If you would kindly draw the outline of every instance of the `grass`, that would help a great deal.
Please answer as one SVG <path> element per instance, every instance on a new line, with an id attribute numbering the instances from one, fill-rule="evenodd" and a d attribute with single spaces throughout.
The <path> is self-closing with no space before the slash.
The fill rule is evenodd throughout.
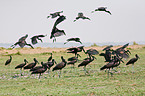
<path id="1" fill-rule="evenodd" d="M 132 49 L 131 52 L 130 58 L 133 58 L 136 53 L 141 57 L 135 65 L 135 72 L 133 75 L 131 66 L 126 66 L 123 62 L 120 66 L 120 68 L 115 69 L 119 71 L 115 73 L 114 73 L 113 77 L 107 77 L 107 73 L 104 71 L 100 71 L 100 67 L 101 67 L 105 64 L 104 62 L 104 58 L 97 55 L 96 57 L 97 59 L 87 66 L 87 70 L 89 70 L 90 75 L 85 75 L 82 67 L 78 68 L 77 67 L 78 63 L 77 62 L 75 70 L 71 69 L 71 66 L 67 66 L 62 70 L 62 74 L 61 78 L 58 78 L 58 76 L 52 77 L 53 74 L 58 72 L 51 72 L 50 75 L 46 73 L 41 76 L 41 81 L 39 81 L 38 76 L 37 74 L 37 77 L 33 76 L 29 76 L 29 71 L 25 71 L 25 75 L 21 77 L 19 74 L 19 70 L 14 69 L 17 64 L 23 63 L 23 59 L 25 58 L 30 62 L 28 63 L 33 62 L 33 58 L 36 57 L 40 64 L 41 60 L 42 61 L 46 62 L 50 54 L 45 53 L 43 54 L 23 54 L 19 55 L 17 54 L 13 54 L 13 60 L 9 67 L 4 65 L 5 61 L 10 57 L 7 55 L 0 55 L 0 96 L 36 96 L 56 96 L 60 95 L 67 96 L 97 96 L 95 95 L 102 96 L 111 96 L 109 95 L 116 96 L 141 96 L 145 95 L 145 64 L 144 65 L 145 59 L 145 51 L 144 47 L 139 49 Z M 53 52 L 53 57 L 57 62 L 58 64 L 61 60 L 60 57 L 62 54 L 66 60 L 69 57 L 73 56 L 72 54 L 68 54 L 65 52 Z M 79 58 L 82 60 L 87 56 L 83 53 L 79 53 L 83 57 Z M 129 60 L 123 60 L 126 62 Z M 101 51 L 99 50 L 99 52 L 103 52 Z"/>

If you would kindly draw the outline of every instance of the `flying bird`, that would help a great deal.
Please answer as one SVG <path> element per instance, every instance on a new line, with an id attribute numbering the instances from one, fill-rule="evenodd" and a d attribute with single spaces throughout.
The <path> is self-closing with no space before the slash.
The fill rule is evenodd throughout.
<path id="1" fill-rule="evenodd" d="M 85 53 L 89 55 L 90 58 L 91 56 L 99 54 L 99 52 L 95 49 L 88 49 Z"/>
<path id="2" fill-rule="evenodd" d="M 103 50 L 103 51 L 108 50 L 110 50 L 111 47 L 113 47 L 113 45 L 108 45 L 110 46 L 106 46 Z"/>
<path id="3" fill-rule="evenodd" d="M 91 12 L 94 13 L 96 11 L 104 11 L 110 14 L 111 15 L 112 15 L 111 12 L 106 10 L 108 8 L 106 7 L 100 7 L 96 9 L 94 9 L 96 10 Z"/>
<path id="4" fill-rule="evenodd" d="M 56 17 L 61 15 L 59 14 L 64 12 L 63 11 L 59 11 L 61 12 L 50 13 L 50 16 L 47 16 L 47 18 L 51 17 L 52 18 L 56 18 Z"/>
<path id="5" fill-rule="evenodd" d="M 79 14 L 78 12 L 78 17 L 76 17 L 76 19 L 72 22 L 74 22 L 79 19 L 81 18 L 81 19 L 85 20 L 86 19 L 90 20 L 90 18 L 84 16 L 82 12 L 80 12 Z"/>
<path id="6" fill-rule="evenodd" d="M 28 34 L 24 35 L 26 36 L 21 37 L 18 41 L 19 42 L 17 42 L 13 45 L 10 46 L 13 48 L 15 48 L 16 45 L 19 45 L 22 49 L 25 45 L 29 46 L 34 49 L 34 48 L 31 44 L 27 44 L 27 42 L 25 41 L 28 36 Z"/>
<path id="7" fill-rule="evenodd" d="M 78 43 L 82 44 L 82 42 L 80 40 L 80 38 L 70 38 L 66 40 L 68 41 L 63 44 L 65 44 L 70 41 L 80 42 Z"/>
<path id="8" fill-rule="evenodd" d="M 60 16 L 59 17 L 55 22 L 53 28 L 55 27 L 60 23 L 66 19 L 66 16 L 62 16 L 64 15 Z"/>
<path id="9" fill-rule="evenodd" d="M 58 36 L 66 35 L 64 31 L 65 30 L 59 30 L 58 28 L 54 27 L 52 30 L 51 34 L 50 39 L 54 38 L 53 41 L 54 42 L 56 42 L 56 38 L 54 37 L 60 37 Z"/>
<path id="10" fill-rule="evenodd" d="M 48 35 L 35 35 L 37 36 L 32 36 L 34 37 L 30 38 L 33 45 L 38 43 L 37 39 L 38 41 L 39 39 L 42 43 L 43 42 L 41 38 L 46 36 Z"/>

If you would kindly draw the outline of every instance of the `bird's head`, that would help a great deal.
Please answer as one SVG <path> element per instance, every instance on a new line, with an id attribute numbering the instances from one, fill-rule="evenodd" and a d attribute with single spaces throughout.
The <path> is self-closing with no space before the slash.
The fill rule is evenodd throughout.
<path id="1" fill-rule="evenodd" d="M 24 61 L 25 63 L 29 63 L 28 62 L 25 58 Z"/>
<path id="2" fill-rule="evenodd" d="M 34 60 L 34 61 L 39 64 L 39 63 L 36 59 L 35 57 Z"/>
<path id="3" fill-rule="evenodd" d="M 140 58 L 137 54 L 135 55 L 136 57 L 137 58 L 141 59 Z"/>

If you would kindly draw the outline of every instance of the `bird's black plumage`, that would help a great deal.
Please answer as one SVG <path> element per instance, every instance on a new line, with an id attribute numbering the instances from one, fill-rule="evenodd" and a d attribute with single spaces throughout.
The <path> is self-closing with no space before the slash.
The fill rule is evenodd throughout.
<path id="1" fill-rule="evenodd" d="M 54 54 L 50 53 L 51 55 L 48 59 L 48 62 L 52 60 L 52 56 Z"/>
<path id="2" fill-rule="evenodd" d="M 82 43 L 80 40 L 80 38 L 70 38 L 66 40 L 68 41 L 63 44 L 67 44 L 65 43 L 72 41 L 79 42 L 81 45 Z"/>
<path id="3" fill-rule="evenodd" d="M 57 70 L 63 70 L 61 69 L 65 67 L 67 62 L 65 60 L 63 57 L 64 56 L 61 56 L 62 62 L 58 63 L 53 69 L 52 71 Z"/>
<path id="4" fill-rule="evenodd" d="M 65 30 L 59 30 L 58 28 L 54 27 L 53 28 L 51 34 L 50 39 L 54 38 L 53 41 L 54 43 L 56 41 L 56 37 L 63 36 L 61 35 L 66 35 L 64 31 Z"/>
<path id="5" fill-rule="evenodd" d="M 96 55 L 100 53 L 95 49 L 88 49 L 85 53 L 89 55 L 89 57 L 93 55 Z"/>
<path id="6" fill-rule="evenodd" d="M 22 49 L 25 45 L 29 46 L 34 49 L 34 47 L 30 44 L 29 44 L 25 41 L 28 36 L 28 34 L 24 35 L 26 36 L 21 37 L 18 41 L 19 42 L 17 42 L 13 45 L 10 46 L 13 48 L 15 48 L 16 45 L 19 45 Z"/>
<path id="7" fill-rule="evenodd" d="M 35 61 L 25 66 L 24 69 L 30 69 L 36 66 L 37 63 L 40 63 L 35 59 L 37 58 L 32 59 Z"/>
<path id="8" fill-rule="evenodd" d="M 108 45 L 110 46 L 106 46 L 103 50 L 103 51 L 108 50 L 110 50 L 111 47 L 113 47 L 113 45 Z"/>
<path id="9" fill-rule="evenodd" d="M 126 64 L 126 65 L 133 64 L 139 59 L 139 56 L 137 54 L 135 55 L 136 57 L 129 60 Z"/>
<path id="10" fill-rule="evenodd" d="M 55 22 L 53 27 L 55 27 L 60 23 L 66 19 L 66 16 L 61 15 L 60 17 L 59 15 L 59 17 Z"/>
<path id="11" fill-rule="evenodd" d="M 81 18 L 81 19 L 85 20 L 86 19 L 90 20 L 90 18 L 84 16 L 82 12 L 80 12 L 79 14 L 78 12 L 78 17 L 76 17 L 74 21 L 72 22 L 74 22 L 79 19 Z"/>
<path id="12" fill-rule="evenodd" d="M 109 13 L 111 15 L 112 15 L 111 12 L 106 10 L 108 8 L 106 7 L 100 7 L 96 9 L 94 9 L 96 10 L 91 12 L 94 13 L 96 11 L 103 11 Z"/>
<path id="13" fill-rule="evenodd" d="M 50 18 L 55 18 L 61 15 L 59 14 L 64 12 L 62 11 L 58 12 L 50 13 L 50 16 L 47 16 L 47 18 L 52 17 Z"/>
<path id="14" fill-rule="evenodd" d="M 45 35 L 35 35 L 37 36 L 33 36 L 31 39 L 31 41 L 33 45 L 38 43 L 37 39 L 38 41 L 39 39 L 42 43 L 43 42 L 41 38 L 47 36 Z"/>
<path id="15" fill-rule="evenodd" d="M 21 69 L 29 62 L 25 59 L 24 58 L 24 63 L 20 64 L 15 67 L 15 69 L 19 69 L 20 68 Z"/>
<path id="16" fill-rule="evenodd" d="M 12 56 L 10 56 L 10 59 L 6 60 L 5 65 L 9 65 L 10 64 L 12 60 Z"/>
<path id="17" fill-rule="evenodd" d="M 47 70 L 48 66 L 47 65 L 43 65 L 43 62 L 40 63 L 44 66 L 33 71 L 32 72 L 31 74 L 39 74 L 39 80 L 41 75 L 41 74 L 45 72 Z"/>

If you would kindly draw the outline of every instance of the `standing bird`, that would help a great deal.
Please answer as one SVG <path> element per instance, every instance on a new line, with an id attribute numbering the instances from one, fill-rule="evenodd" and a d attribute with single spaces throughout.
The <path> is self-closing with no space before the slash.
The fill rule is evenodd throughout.
<path id="1" fill-rule="evenodd" d="M 60 13 L 63 13 L 63 11 L 59 11 L 61 12 L 50 13 L 50 16 L 47 16 L 47 18 L 51 17 L 52 19 L 58 17 L 56 16 L 60 16 Z"/>
<path id="2" fill-rule="evenodd" d="M 82 44 L 82 42 L 80 40 L 80 38 L 70 38 L 66 40 L 68 41 L 63 44 L 65 44 L 70 41 L 80 42 L 78 43 Z"/>
<path id="3" fill-rule="evenodd" d="M 96 10 L 91 12 L 94 13 L 96 11 L 104 11 L 110 14 L 111 15 L 112 15 L 111 12 L 106 10 L 108 8 L 106 7 L 100 7 L 96 9 L 94 9 Z"/>
<path id="4" fill-rule="evenodd" d="M 83 66 L 84 66 L 84 68 L 85 74 L 89 72 L 86 70 L 86 66 L 93 61 L 95 60 L 93 59 L 97 59 L 93 56 L 92 56 L 88 58 L 85 58 L 82 63 L 79 64 L 78 67 Z"/>
<path id="5" fill-rule="evenodd" d="M 60 70 L 60 74 L 58 76 L 60 77 L 61 72 L 62 68 L 64 68 L 65 67 L 67 62 L 65 60 L 63 57 L 64 56 L 61 56 L 62 62 L 57 64 L 53 69 L 52 71 L 56 70 Z"/>
<path id="6" fill-rule="evenodd" d="M 24 69 L 31 69 L 36 66 L 37 63 L 40 63 L 35 59 L 37 58 L 32 59 L 35 61 L 25 66 Z"/>
<path id="7" fill-rule="evenodd" d="M 52 52 L 51 54 L 50 52 L 51 56 L 48 58 L 48 62 L 52 60 Z"/>
<path id="8" fill-rule="evenodd" d="M 84 20 L 85 19 L 91 20 L 90 19 L 90 18 L 84 16 L 82 12 L 80 12 L 79 14 L 78 12 L 78 17 L 76 17 L 76 19 L 72 22 L 74 22 L 79 19 L 80 19 L 80 18 Z"/>
<path id="9" fill-rule="evenodd" d="M 59 16 L 59 17 L 55 22 L 53 27 L 55 27 L 60 23 L 66 19 L 66 17 L 62 15 L 63 16 Z"/>
<path id="10" fill-rule="evenodd" d="M 109 78 L 109 73 L 110 73 L 112 77 L 113 73 L 111 72 L 110 71 L 111 67 L 113 69 L 115 67 L 119 66 L 120 65 L 120 61 L 122 61 L 124 64 L 124 61 L 118 57 L 116 56 L 114 56 L 113 60 L 108 63 L 107 64 L 100 68 L 100 70 L 109 69 L 108 72 L 108 76 Z"/>
<path id="11" fill-rule="evenodd" d="M 26 34 L 26 35 L 20 38 L 18 42 L 17 42 L 13 45 L 10 46 L 13 48 L 15 48 L 16 45 L 19 45 L 22 49 L 25 45 L 29 46 L 34 49 L 34 48 L 31 44 L 27 44 L 27 42 L 25 41 L 28 36 L 28 34 Z"/>
<path id="12" fill-rule="evenodd" d="M 24 63 L 20 64 L 15 67 L 15 69 L 20 69 L 20 73 L 22 77 L 22 72 L 21 72 L 23 67 L 29 62 L 25 59 L 24 58 Z"/>
<path id="13" fill-rule="evenodd" d="M 132 69 L 134 74 L 134 64 L 139 58 L 139 57 L 136 53 L 135 58 L 130 59 L 126 64 L 127 65 L 132 64 Z"/>
<path id="14" fill-rule="evenodd" d="M 38 43 L 37 39 L 41 41 L 42 42 L 43 42 L 41 38 L 46 36 L 48 35 L 35 35 L 37 36 L 32 36 L 34 37 L 30 38 L 33 45 L 37 43 Z"/>
<path id="15" fill-rule="evenodd" d="M 105 49 L 105 53 L 100 53 L 99 56 L 104 56 L 105 60 L 105 62 L 110 62 L 112 60 L 111 57 L 112 54 L 110 48 L 106 50 Z"/>
<path id="16" fill-rule="evenodd" d="M 37 70 L 32 71 L 31 75 L 32 74 L 39 74 L 39 80 L 41 75 L 41 74 L 45 72 L 47 70 L 48 66 L 47 65 L 43 65 L 43 62 L 40 63 L 44 66 L 42 68 L 38 68 Z"/>
<path id="17" fill-rule="evenodd" d="M 5 63 L 5 65 L 9 65 L 10 64 L 12 60 L 12 56 L 10 56 L 10 60 L 9 58 Z"/>
<path id="18" fill-rule="evenodd" d="M 64 31 L 65 30 L 59 30 L 58 28 L 54 27 L 52 30 L 51 34 L 50 39 L 54 38 L 53 41 L 54 42 L 56 42 L 56 37 L 63 36 L 61 35 L 66 35 Z"/>

